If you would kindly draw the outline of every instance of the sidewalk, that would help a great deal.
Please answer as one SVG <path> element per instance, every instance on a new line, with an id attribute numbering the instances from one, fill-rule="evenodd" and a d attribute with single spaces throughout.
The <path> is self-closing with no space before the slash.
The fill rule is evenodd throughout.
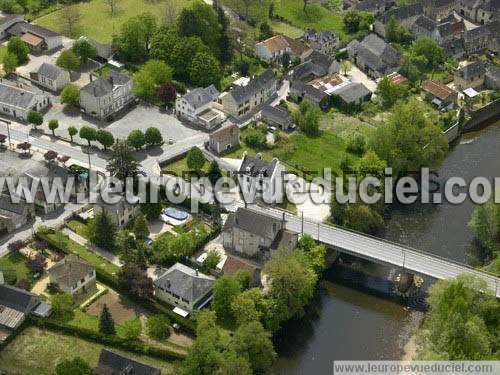
<path id="1" fill-rule="evenodd" d="M 112 263 L 120 267 L 123 265 L 119 258 L 110 252 L 99 247 L 95 245 L 86 239 L 69 229 L 69 228 L 65 227 L 62 231 L 64 234 L 68 235 L 70 239 L 83 246 L 84 246 L 93 252 Z"/>

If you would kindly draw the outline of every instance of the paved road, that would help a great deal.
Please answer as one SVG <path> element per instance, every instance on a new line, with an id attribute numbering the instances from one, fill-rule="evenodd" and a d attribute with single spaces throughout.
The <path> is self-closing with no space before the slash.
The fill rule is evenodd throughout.
<path id="1" fill-rule="evenodd" d="M 500 278 L 474 269 L 462 264 L 411 248 L 340 228 L 309 220 L 302 221 L 300 217 L 285 212 L 280 210 L 253 206 L 248 207 L 253 210 L 280 219 L 285 217 L 287 229 L 301 233 L 307 233 L 319 241 L 332 246 L 340 250 L 363 258 L 393 265 L 415 273 L 430 276 L 437 279 L 447 279 L 456 277 L 462 274 L 472 274 L 485 281 L 490 289 L 495 291 L 496 296 L 500 298 Z"/>

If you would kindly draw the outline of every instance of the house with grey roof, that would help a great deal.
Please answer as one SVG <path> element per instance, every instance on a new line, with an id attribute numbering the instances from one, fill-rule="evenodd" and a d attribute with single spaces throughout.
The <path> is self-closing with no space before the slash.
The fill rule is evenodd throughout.
<path id="1" fill-rule="evenodd" d="M 309 83 L 297 80 L 291 82 L 290 87 L 289 95 L 294 101 L 299 102 L 305 100 L 321 108 L 326 110 L 329 106 L 329 97 L 327 93 L 309 84 Z"/>
<path id="2" fill-rule="evenodd" d="M 374 33 L 371 33 L 360 42 L 356 40 L 351 41 L 347 47 L 349 58 L 353 63 L 370 76 L 376 78 L 380 78 L 399 70 L 399 66 L 400 56 L 399 52 Z"/>
<path id="3" fill-rule="evenodd" d="M 238 170 L 238 180 L 240 188 L 247 202 L 258 201 L 262 200 L 268 204 L 279 202 L 283 199 L 284 189 L 284 168 L 277 158 L 274 158 L 270 161 L 263 160 L 261 154 L 258 154 L 254 157 L 249 156 L 245 151 Z"/>
<path id="4" fill-rule="evenodd" d="M 280 219 L 261 214 L 258 212 L 240 206 L 235 213 L 230 213 L 222 229 L 223 245 L 225 249 L 238 255 L 251 258 L 268 259 L 272 254 L 271 248 L 276 250 L 279 243 L 284 244 L 296 244 L 296 238 L 297 234 L 291 234 L 292 239 L 288 234 L 283 239 L 283 231 L 286 231 L 285 222 Z M 295 242 L 292 238 L 295 237 Z"/>
<path id="5" fill-rule="evenodd" d="M 124 108 L 134 100 L 135 96 L 132 91 L 133 83 L 132 78 L 124 74 L 114 71 L 110 71 L 93 80 L 80 89 L 80 106 L 87 114 L 100 120 L 109 119 L 113 117 L 118 112 Z"/>
<path id="6" fill-rule="evenodd" d="M 374 13 L 375 16 L 378 16 L 384 13 L 394 4 L 394 0 L 363 0 L 358 3 L 353 7 L 358 11 L 364 11 Z"/>
<path id="7" fill-rule="evenodd" d="M 55 92 L 62 90 L 65 86 L 71 82 L 70 75 L 68 71 L 54 65 L 45 62 L 40 65 L 37 71 L 30 72 L 30 78 L 41 86 Z"/>
<path id="8" fill-rule="evenodd" d="M 259 116 L 260 120 L 264 122 L 270 126 L 274 126 L 284 131 L 290 130 L 293 125 L 293 120 L 290 114 L 284 109 L 278 107 L 274 107 L 269 105 L 265 105 L 262 109 Z"/>
<path id="9" fill-rule="evenodd" d="M 18 36 L 24 41 L 32 53 L 38 54 L 53 51 L 63 46 L 62 35 L 38 25 L 23 21 L 14 24 L 6 30 L 6 33 L 11 36 Z"/>
<path id="10" fill-rule="evenodd" d="M 458 0 L 456 6 L 456 10 L 459 15 L 472 21 L 483 25 L 500 19 L 500 0 Z"/>
<path id="11" fill-rule="evenodd" d="M 176 263 L 153 282 L 154 284 L 155 297 L 173 306 L 175 306 L 187 312 L 191 312 L 203 308 L 212 298 L 212 288 L 216 278 L 204 274 L 180 263 Z"/>
<path id="12" fill-rule="evenodd" d="M 50 286 L 62 292 L 70 294 L 74 297 L 85 295 L 96 290 L 96 276 L 95 267 L 91 265 L 76 255 L 72 254 L 67 255 L 61 260 L 48 269 L 49 279 Z"/>
<path id="13" fill-rule="evenodd" d="M 457 89 L 461 91 L 468 89 L 468 88 L 479 89 L 484 85 L 485 75 L 486 72 L 484 64 L 482 61 L 475 61 L 464 66 L 456 70 L 454 74 L 454 84 Z"/>
<path id="14" fill-rule="evenodd" d="M 422 0 L 425 15 L 430 18 L 434 20 L 440 20 L 448 16 L 454 12 L 456 0 Z"/>
<path id="15" fill-rule="evenodd" d="M 430 18 L 424 15 L 418 17 L 412 26 L 411 29 L 412 34 L 415 39 L 419 37 L 427 37 L 435 39 L 435 35 L 437 27 L 437 22 Z"/>
<path id="16" fill-rule="evenodd" d="M 10 233 L 32 221 L 35 217 L 35 209 L 33 203 L 28 203 L 22 197 L 18 197 L 19 200 L 14 201 L 10 195 L 2 193 L 0 196 L 0 237 L 5 234 Z"/>
<path id="17" fill-rule="evenodd" d="M 444 52 L 446 58 L 454 58 L 458 60 L 460 60 L 464 58 L 466 54 L 464 43 L 462 38 L 456 38 L 449 41 L 444 42 L 441 46 L 443 48 Z"/>
<path id="18" fill-rule="evenodd" d="M 0 269 L 0 327 L 10 330 L 16 330 L 24 321 L 29 314 L 33 314 L 42 317 L 48 317 L 52 312 L 51 306 L 45 302 L 41 300 L 39 296 L 33 293 L 27 291 L 4 283 L 3 274 Z"/>
<path id="19" fill-rule="evenodd" d="M 315 51 L 317 51 L 330 56 L 334 54 L 335 50 L 338 48 L 340 40 L 339 36 L 331 30 L 324 30 L 319 32 L 314 29 L 307 29 L 303 36 L 303 40 L 307 42 L 311 48 Z"/>
<path id="20" fill-rule="evenodd" d="M 10 14 L 2 12 L 0 12 L 0 40 L 2 40 L 8 37 L 9 35 L 6 30 L 16 23 L 24 21 L 24 15 L 22 14 Z"/>
<path id="21" fill-rule="evenodd" d="M 467 55 L 481 54 L 488 50 L 493 38 L 498 38 L 498 35 L 492 35 L 492 31 L 488 25 L 484 25 L 470 30 L 465 31 L 462 35 L 464 45 Z"/>
<path id="22" fill-rule="evenodd" d="M 346 82 L 335 87 L 331 90 L 329 94 L 331 97 L 331 102 L 333 106 L 337 106 L 344 110 L 349 112 L 358 108 L 363 103 L 371 99 L 372 93 L 365 85 L 359 82 Z"/>
<path id="23" fill-rule="evenodd" d="M 239 118 L 252 112 L 272 97 L 276 95 L 278 81 L 271 67 L 259 75 L 254 77 L 245 85 L 235 87 L 231 90 L 220 95 L 219 98 L 219 103 L 222 104 L 224 111 L 235 118 Z"/>
<path id="24" fill-rule="evenodd" d="M 318 51 L 314 51 L 306 58 L 305 62 L 304 62 L 294 67 L 291 73 L 291 80 L 302 80 L 315 78 L 323 76 L 327 74 L 336 73 L 340 72 L 340 64 L 333 56 L 329 56 L 325 54 Z"/>
<path id="25" fill-rule="evenodd" d="M 161 369 L 156 368 L 126 357 L 122 355 L 109 350 L 104 347 L 101 351 L 97 365 L 94 371 L 95 375 L 161 375 Z"/>
<path id="26" fill-rule="evenodd" d="M 407 5 L 391 9 L 387 11 L 376 19 L 374 23 L 374 31 L 385 39 L 386 35 L 385 26 L 391 17 L 394 17 L 399 24 L 410 30 L 415 22 L 420 16 L 424 14 L 424 10 L 422 4 L 419 2 L 415 2 Z"/>
<path id="27" fill-rule="evenodd" d="M 23 121 L 27 121 L 27 116 L 30 111 L 42 111 L 48 107 L 51 103 L 50 97 L 39 89 L 22 84 L 9 81 L 5 79 L 0 79 L 0 113 Z"/>
<path id="28" fill-rule="evenodd" d="M 175 107 L 175 112 L 178 117 L 190 122 L 201 126 L 208 130 L 212 129 L 219 125 L 225 118 L 220 106 L 217 102 L 219 95 L 219 93 L 213 84 L 205 88 L 195 88 L 176 100 Z"/>
<path id="29" fill-rule="evenodd" d="M 110 201 L 104 201 L 100 196 L 93 205 L 94 214 L 97 215 L 104 213 L 108 215 L 115 226 L 122 227 L 135 219 L 141 212 L 139 199 L 129 199 L 123 194 L 116 194 L 109 192 Z"/>
<path id="30" fill-rule="evenodd" d="M 97 53 L 96 59 L 98 62 L 105 63 L 113 56 L 114 52 L 114 51 L 113 47 L 111 43 L 101 43 L 94 40 L 85 36 L 81 36 L 78 40 L 84 40 L 86 41 L 96 49 Z"/>

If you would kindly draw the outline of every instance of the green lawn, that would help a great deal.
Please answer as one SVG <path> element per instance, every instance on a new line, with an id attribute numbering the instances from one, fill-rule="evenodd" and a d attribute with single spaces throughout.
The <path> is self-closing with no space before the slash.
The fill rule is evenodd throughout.
<path id="1" fill-rule="evenodd" d="M 97 268 L 110 274 L 115 274 L 119 271 L 119 267 L 100 257 L 83 246 L 82 246 L 69 238 L 66 235 L 59 231 L 55 231 L 57 232 L 47 234 L 48 239 L 54 243 L 66 249 L 70 252 L 76 254 L 88 262 L 92 264 Z"/>
<path id="2" fill-rule="evenodd" d="M 119 33 L 122 25 L 125 21 L 132 17 L 145 12 L 150 12 L 157 16 L 159 23 L 165 11 L 166 4 L 161 1 L 139 0 L 120 0 L 118 3 L 118 12 L 115 16 L 111 14 L 106 0 L 93 0 L 88 2 L 78 3 L 77 6 L 81 17 L 77 25 L 77 31 L 72 35 L 68 35 L 64 19 L 64 10 L 59 10 L 42 17 L 35 20 L 35 22 L 52 30 L 63 33 L 68 36 L 76 37 L 82 35 L 89 37 L 101 42 L 110 42 L 113 36 Z M 187 5 L 193 3 L 197 0 L 174 0 L 175 6 L 179 11 Z"/>
<path id="3" fill-rule="evenodd" d="M 18 253 L 19 254 L 14 254 L 3 256 L 5 257 L 0 257 L 0 270 L 4 271 L 9 269 L 15 271 L 18 282 L 19 281 L 24 278 L 29 279 L 29 271 L 26 266 L 25 263 L 27 259 L 23 255 Z"/>
<path id="4" fill-rule="evenodd" d="M 4 44 L 0 44 L 0 63 L 4 62 L 3 61 L 4 56 L 7 54 L 7 46 Z"/>
<path id="5" fill-rule="evenodd" d="M 270 24 L 274 32 L 284 34 L 292 38 L 297 38 L 302 36 L 304 32 L 304 30 L 302 29 L 286 23 L 272 20 L 274 21 L 270 21 Z"/>
<path id="6" fill-rule="evenodd" d="M 44 331 L 35 327 L 28 327 L 12 342 L 4 349 L 0 353 L 0 363 L 2 369 L 13 375 L 52 375 L 57 364 L 64 359 L 70 359 L 76 356 L 79 356 L 89 363 L 92 368 L 96 366 L 103 345 L 87 341 L 77 337 L 64 335 L 50 331 Z M 162 374 L 169 374 L 172 370 L 172 364 L 168 362 L 119 350 L 113 348 L 112 350 L 128 357 L 162 369 Z"/>
<path id="7" fill-rule="evenodd" d="M 187 178 L 191 177 L 194 174 L 187 165 L 187 158 L 186 156 L 181 159 L 177 161 L 162 167 L 162 172 L 172 174 L 178 176 L 184 176 Z M 207 173 L 210 164 L 207 160 L 204 165 L 201 171 L 203 173 Z"/>
<path id="8" fill-rule="evenodd" d="M 73 318 L 66 323 L 73 326 L 82 328 L 98 332 L 99 317 L 89 314 L 85 312 L 78 307 L 74 312 Z M 123 326 L 119 325 L 115 323 L 116 334 L 120 337 L 124 337 L 123 332 Z"/>
<path id="9" fill-rule="evenodd" d="M 87 224 L 81 220 L 74 218 L 72 218 L 66 222 L 66 225 L 73 231 L 79 235 L 87 239 L 89 238 L 89 233 L 88 224 Z"/>

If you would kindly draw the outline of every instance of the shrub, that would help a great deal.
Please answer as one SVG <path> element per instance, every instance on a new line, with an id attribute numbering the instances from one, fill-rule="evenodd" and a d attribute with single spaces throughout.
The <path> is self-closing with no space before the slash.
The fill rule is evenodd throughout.
<path id="1" fill-rule="evenodd" d="M 147 326 L 149 336 L 155 339 L 160 340 L 164 340 L 170 335 L 169 322 L 168 318 L 163 315 L 157 314 L 159 315 L 155 315 L 149 316 L 146 324 Z"/>

